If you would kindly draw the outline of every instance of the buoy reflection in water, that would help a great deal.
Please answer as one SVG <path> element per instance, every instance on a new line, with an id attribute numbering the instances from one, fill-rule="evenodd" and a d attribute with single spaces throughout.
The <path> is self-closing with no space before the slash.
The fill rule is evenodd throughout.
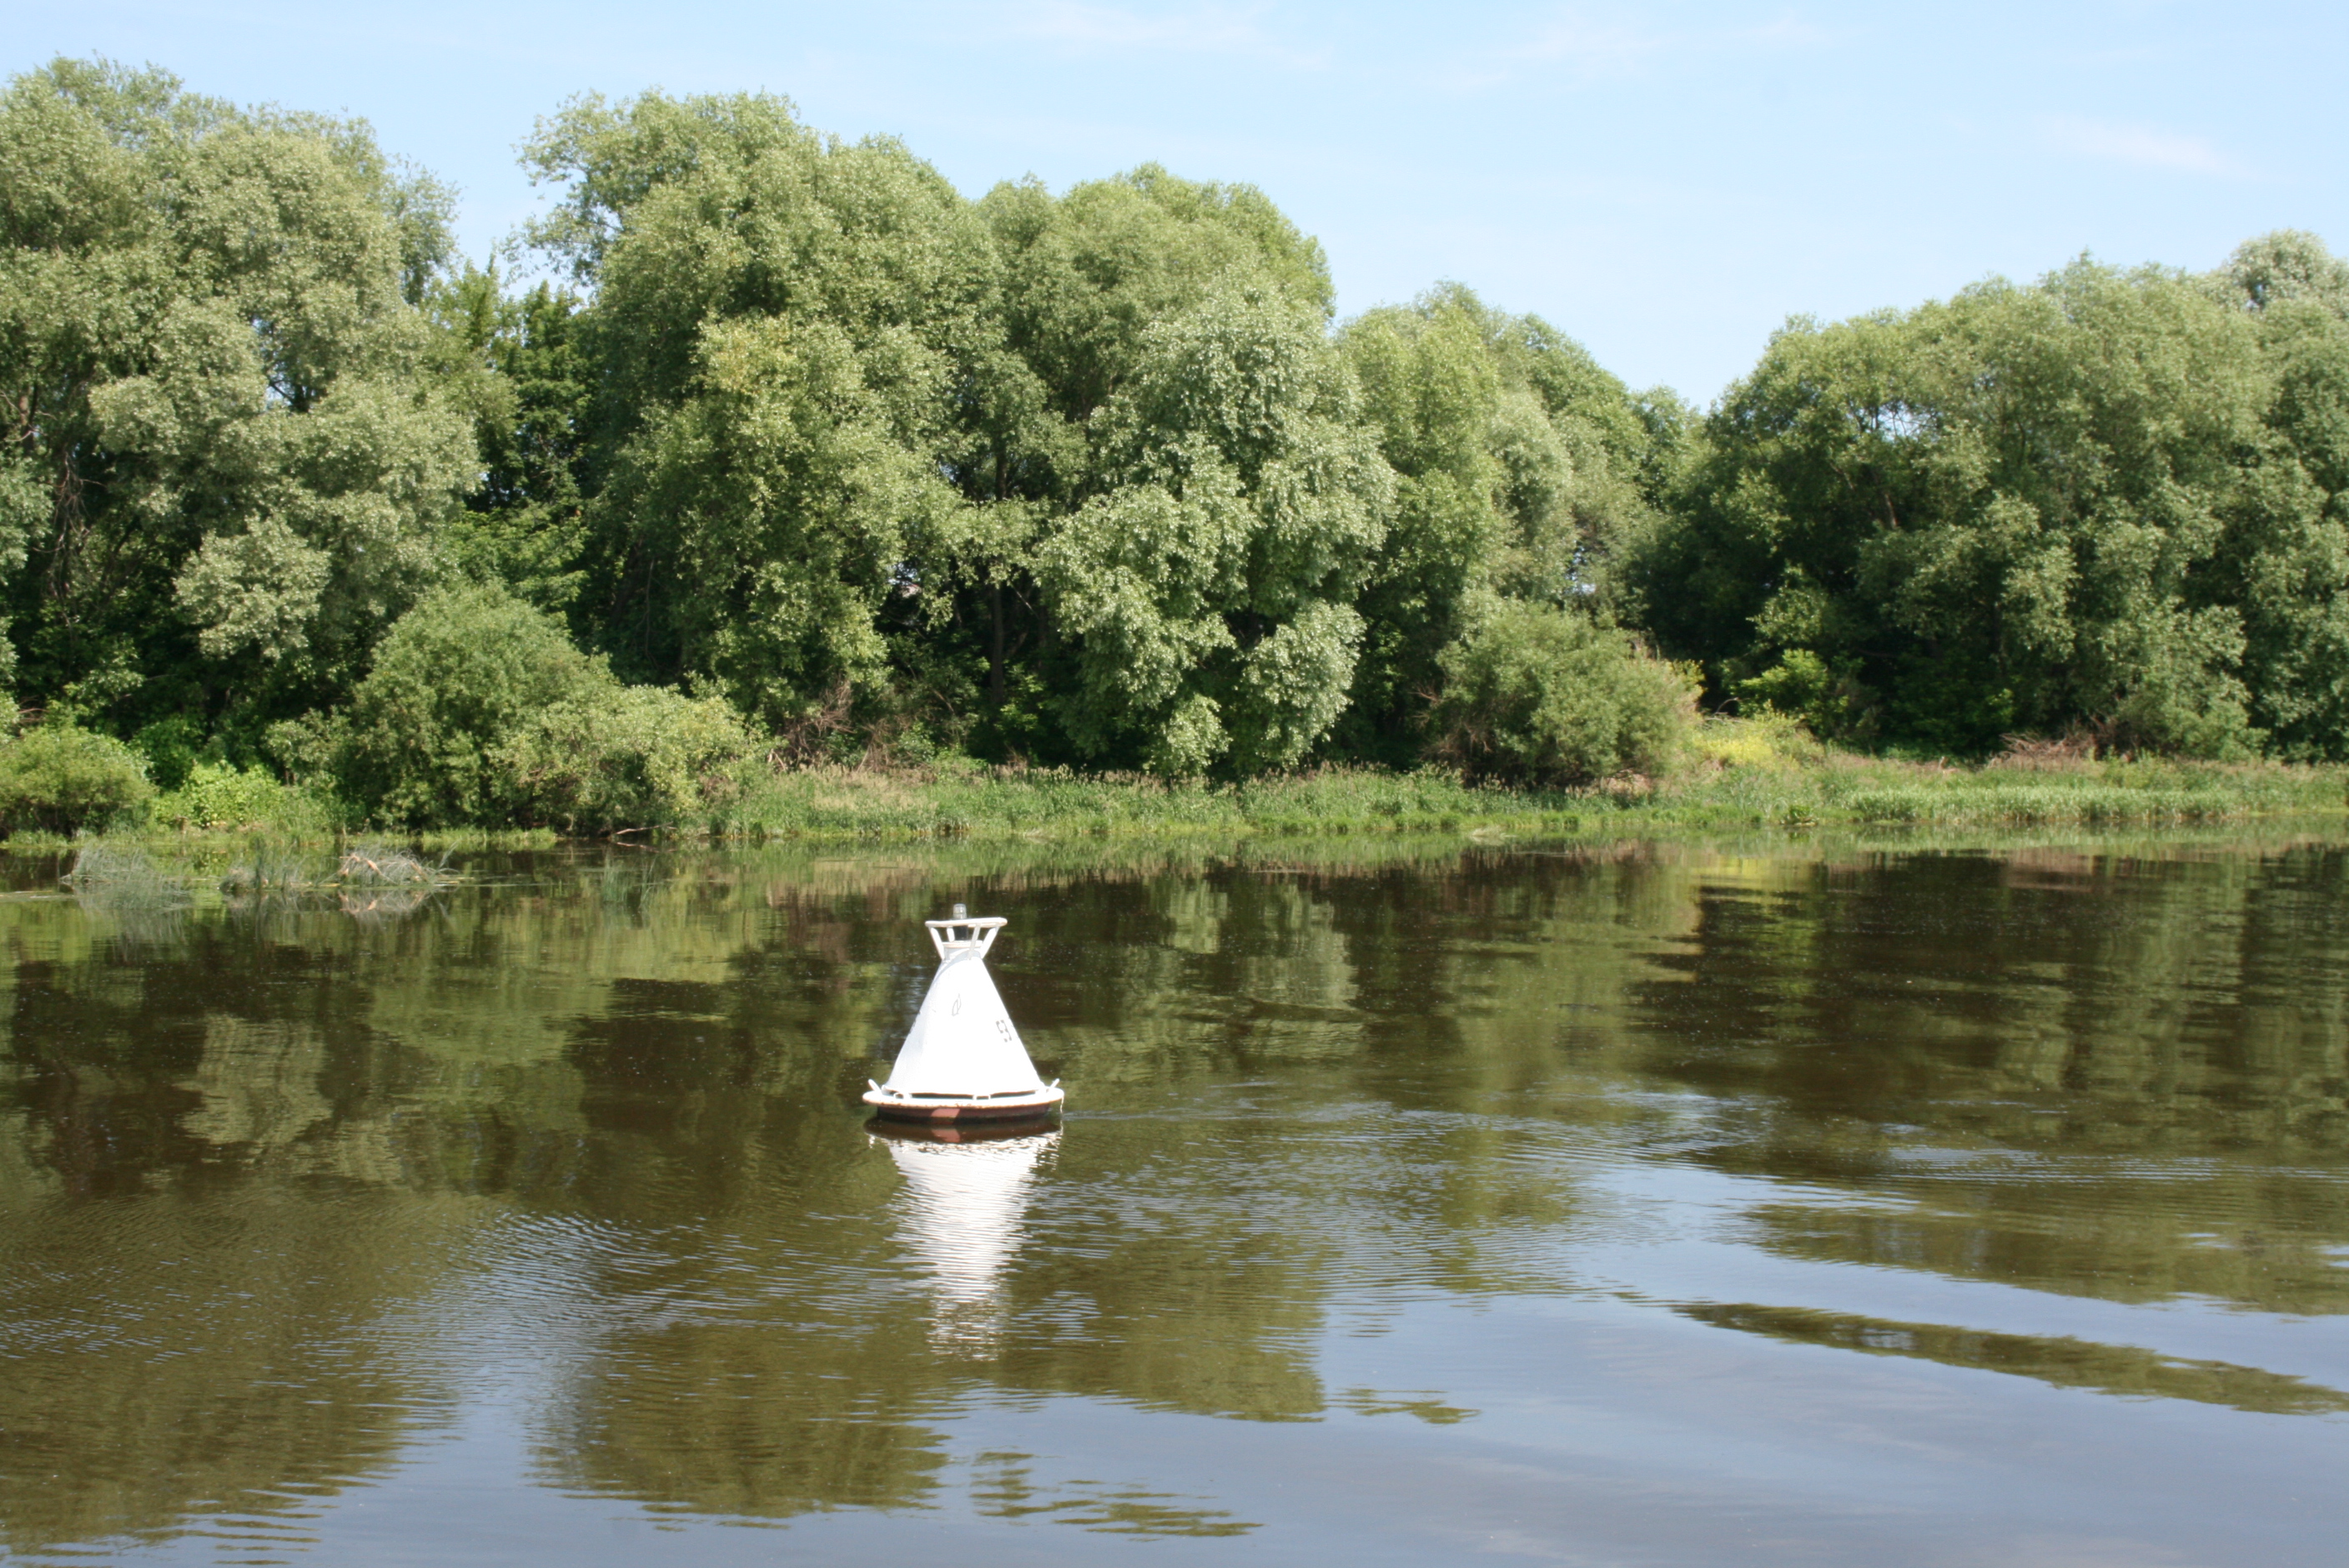
<path id="1" fill-rule="evenodd" d="M 885 1144 L 905 1183 L 898 1207 L 898 1228 L 911 1255 L 932 1274 L 936 1291 L 931 1340 L 936 1349 L 984 1350 L 990 1346 L 1001 1325 L 997 1286 L 1021 1238 L 1032 1177 L 1056 1148 L 1061 1134 L 1057 1128 L 998 1130 L 905 1128 L 875 1123 L 873 1129 Z"/>

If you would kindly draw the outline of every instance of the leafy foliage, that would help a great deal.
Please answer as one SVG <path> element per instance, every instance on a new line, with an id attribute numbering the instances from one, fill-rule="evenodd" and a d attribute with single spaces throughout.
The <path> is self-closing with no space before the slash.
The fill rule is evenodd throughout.
<path id="1" fill-rule="evenodd" d="M 180 818 L 343 809 L 386 826 L 545 822 L 582 830 L 712 820 L 780 788 L 753 765 L 899 761 L 1146 770 L 1191 790 L 1333 762 L 1409 769 L 1433 754 L 1479 777 L 1570 785 L 1669 766 L 1686 719 L 1686 684 L 1642 647 L 1700 663 L 1713 702 L 1895 752 L 1986 756 L 2017 732 L 2199 757 L 2349 758 L 2349 268 L 2309 233 L 2263 235 L 2205 275 L 2076 263 L 2027 286 L 1994 280 L 1912 310 L 1786 326 L 1751 374 L 1702 418 L 1663 389 L 1635 394 L 1549 323 L 1495 310 L 1456 284 L 1334 325 L 1327 258 L 1261 191 L 1141 168 L 1054 192 L 1030 179 L 971 200 L 897 141 L 828 138 L 771 95 L 575 98 L 542 123 L 523 159 L 554 200 L 519 242 L 562 276 L 527 284 L 452 259 L 445 190 L 385 156 L 364 124 L 201 98 L 161 72 L 64 59 L 11 82 L 0 107 L 0 684 L 54 736 L 125 737 Z"/>
<path id="2" fill-rule="evenodd" d="M 328 803 L 258 769 L 242 769 L 199 761 L 190 768 L 180 785 L 156 797 L 148 808 L 150 821 L 170 828 L 215 830 L 262 828 L 295 837 L 317 835 L 330 826 Z"/>
<path id="3" fill-rule="evenodd" d="M 435 570 L 434 533 L 470 480 L 463 418 L 435 397 L 426 368 L 429 331 L 413 305 L 446 250 L 446 193 L 387 164 L 363 124 L 245 110 L 188 95 L 163 73 L 62 60 L 14 81 L 0 105 L 0 379 L 10 428 L 0 465 L 0 566 L 7 580 L 16 681 L 41 700 L 127 728 L 184 709 L 249 740 L 264 723 L 337 697 L 362 671 L 376 637 Z"/>
<path id="4" fill-rule="evenodd" d="M 450 398 L 473 417 L 481 480 L 442 532 L 450 562 L 471 578 L 501 580 L 532 603 L 558 610 L 574 602 L 585 582 L 577 563 L 584 542 L 581 473 L 585 421 L 590 407 L 589 368 L 579 344 L 580 303 L 542 281 L 519 296 L 504 292 L 498 273 L 468 265 L 458 275 L 434 279 L 424 306 L 437 330 L 433 360 Z"/>
<path id="5" fill-rule="evenodd" d="M 588 612 L 622 670 L 653 680 L 709 679 L 747 712 L 773 726 L 802 719 L 839 687 L 872 694 L 886 686 L 885 645 L 875 617 L 956 494 L 942 475 L 962 369 L 992 336 L 993 249 L 977 215 L 943 178 L 891 141 L 841 145 L 801 126 L 784 100 L 754 96 L 676 100 L 653 93 L 619 108 L 578 99 L 545 126 L 527 154 L 541 175 L 564 182 L 568 197 L 538 237 L 597 286 L 580 329 L 600 387 L 587 460 L 605 479 L 586 506 Z"/>
<path id="6" fill-rule="evenodd" d="M 740 775 L 758 749 L 736 711 L 721 698 L 691 699 L 664 687 L 600 686 L 537 713 L 494 754 L 514 779 L 523 798 L 518 820 L 578 831 L 705 822 L 716 818 L 738 792 Z"/>
<path id="7" fill-rule="evenodd" d="M 2029 288 L 1992 281 L 1942 303 L 1832 325 L 1793 323 L 1709 418 L 1673 523 L 1647 539 L 1633 568 L 1650 624 L 1671 649 L 1711 660 L 1725 684 L 1756 694 L 1842 682 L 1837 709 L 1806 708 L 1840 736 L 1980 754 L 2006 731 L 2091 726 L 2116 743 L 2226 757 L 2259 745 L 2249 625 L 2288 607 L 2252 603 L 2235 562 L 2254 538 L 2275 541 L 2261 559 L 2271 579 L 2300 571 L 2304 601 L 2326 603 L 2320 542 L 2307 531 L 2323 501 L 2269 425 L 2274 382 L 2251 314 L 2230 309 L 2192 279 L 2151 270 L 2126 273 L 2082 261 Z"/>
<path id="8" fill-rule="evenodd" d="M 1361 621 L 1352 603 L 1383 535 L 1392 479 L 1355 416 L 1352 379 L 1315 322 L 1283 294 L 1234 289 L 1148 331 L 1134 377 L 1096 417 L 1099 491 L 1038 549 L 1039 576 L 1057 622 L 1077 644 L 1078 681 L 1061 708 L 1071 736 L 1085 754 L 1123 760 L 1136 752 L 1154 772 L 1194 775 L 1224 758 L 1241 773 L 1294 764 L 1335 722 L 1350 684 Z"/>
<path id="9" fill-rule="evenodd" d="M 0 748 L 0 830 L 13 832 L 30 828 L 65 835 L 104 825 L 146 801 L 153 792 L 137 754 L 120 741 L 60 721 L 32 727 Z"/>
<path id="10" fill-rule="evenodd" d="M 731 789 L 731 776 L 755 748 L 735 711 L 719 698 L 690 699 L 660 687 L 622 687 L 602 659 L 577 650 L 558 621 L 498 585 L 443 590 L 427 598 L 387 635 L 376 666 L 327 729 L 322 751 L 343 793 L 375 820 L 391 826 L 438 827 L 492 820 L 599 830 L 681 821 Z"/>
<path id="11" fill-rule="evenodd" d="M 542 713 L 613 685 L 601 662 L 575 648 L 559 622 L 495 585 L 441 590 L 424 600 L 386 635 L 374 667 L 334 721 L 324 753 L 343 795 L 388 825 L 428 827 L 510 820 L 523 803 L 517 782 L 499 753 Z"/>
<path id="12" fill-rule="evenodd" d="M 1554 604 L 1580 601 L 1604 590 L 1607 563 L 1619 542 L 1652 525 L 1643 477 L 1653 467 L 1661 437 L 1625 387 L 1544 321 L 1494 313 L 1464 288 L 1446 284 L 1410 306 L 1376 309 L 1347 325 L 1341 343 L 1362 384 L 1364 408 L 1398 477 L 1395 507 L 1384 543 L 1360 602 L 1368 636 L 1343 741 L 1348 751 L 1392 762 L 1410 757 L 1427 693 L 1442 684 L 1437 655 L 1461 633 L 1469 603 L 1491 591 Z"/>
<path id="13" fill-rule="evenodd" d="M 1149 165 L 1112 179 L 1080 184 L 1057 200 L 1034 181 L 996 187 L 978 205 L 998 251 L 1000 346 L 991 345 L 970 365 L 969 414 L 947 466 L 968 505 L 948 518 L 918 569 L 923 616 L 895 645 L 898 669 L 946 711 L 937 716 L 985 755 L 1027 754 L 1061 761 L 1139 761 L 1151 755 L 1180 772 L 1227 753 L 1226 717 L 1205 718 L 1210 693 L 1155 694 L 1127 712 L 1081 690 L 1119 636 L 1138 629 L 1098 601 L 1070 601 L 1068 566 L 1104 544 L 1092 503 L 1131 483 L 1130 413 L 1142 377 L 1164 382 L 1166 335 L 1173 325 L 1236 298 L 1289 315 L 1318 335 L 1332 294 L 1322 253 L 1253 187 L 1192 183 Z M 1085 636 L 1061 616 L 1071 608 L 1100 634 Z M 1254 642 L 1259 628 L 1227 626 L 1236 644 Z M 1144 572 L 1180 570 L 1164 559 Z M 984 668 L 983 683 L 957 670 Z M 1194 605 L 1171 610 L 1196 621 Z"/>
<path id="14" fill-rule="evenodd" d="M 1490 600 L 1482 604 L 1464 635 L 1441 655 L 1447 686 L 1435 715 L 1439 754 L 1461 766 L 1471 778 L 1534 785 L 1579 785 L 1630 772 L 1654 777 L 1671 770 L 1695 720 L 1694 690 L 1682 673 L 1644 653 L 1630 636 L 1569 610 L 1526 601 Z"/>

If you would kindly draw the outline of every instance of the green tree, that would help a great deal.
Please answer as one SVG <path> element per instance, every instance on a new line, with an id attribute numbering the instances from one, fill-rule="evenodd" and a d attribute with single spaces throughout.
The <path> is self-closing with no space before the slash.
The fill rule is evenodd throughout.
<path id="1" fill-rule="evenodd" d="M 2315 303 L 2337 315 L 2349 314 L 2349 264 L 2332 255 L 2319 237 L 2302 231 L 2282 230 L 2243 242 L 2222 265 L 2202 282 L 2221 301 L 2256 310 L 2295 302 Z"/>
<path id="2" fill-rule="evenodd" d="M 1039 546 L 1037 573 L 1055 623 L 1074 645 L 1078 678 L 1061 706 L 1066 727 L 1085 755 L 1172 775 L 1195 774 L 1219 762 L 1242 774 L 1295 764 L 1330 728 L 1347 701 L 1362 624 L 1354 603 L 1385 533 L 1393 479 L 1358 415 L 1353 377 L 1312 313 L 1281 290 L 1233 288 L 1144 333 L 1144 352 L 1133 377 L 1096 416 L 1096 493 Z"/>
<path id="3" fill-rule="evenodd" d="M 1006 346 L 1040 383 L 1049 406 L 1061 418 L 1081 424 L 1116 394 L 1146 358 L 1149 330 L 1238 276 L 1275 289 L 1328 318 L 1334 293 L 1322 251 L 1254 186 L 1189 182 L 1152 163 L 1112 179 L 1079 183 L 1057 200 L 1035 180 L 998 185 L 980 203 L 980 211 L 1004 257 L 1001 289 Z"/>
<path id="4" fill-rule="evenodd" d="M 2007 730 L 2094 726 L 2116 742 L 2228 756 L 2258 742 L 2244 672 L 2246 614 L 2213 568 L 2253 483 L 2271 384 L 2252 322 L 2183 275 L 2149 269 L 2126 273 L 2083 260 L 2030 287 L 1992 280 L 1945 302 L 1834 325 L 1792 322 L 1709 418 L 1673 523 L 1643 540 L 1630 571 L 1649 624 L 1671 651 L 1709 660 L 1722 686 L 1764 677 L 1798 649 L 1812 656 L 1778 684 L 1809 684 L 1823 670 L 1841 682 L 1847 738 L 1979 752 Z"/>
<path id="5" fill-rule="evenodd" d="M 65 59 L 15 79 L 0 102 L 0 371 L 9 436 L 0 464 L 0 549 L 18 694 L 127 730 L 179 710 L 206 714 L 248 747 L 264 723 L 340 696 L 361 670 L 381 629 L 438 570 L 438 532 L 471 478 L 463 418 L 437 396 L 416 301 L 447 250 L 446 192 L 382 158 L 365 123 L 237 108 L 187 94 L 165 73 Z"/>
<path id="6" fill-rule="evenodd" d="M 598 486 L 585 506 L 586 592 L 577 611 L 626 673 L 657 681 L 703 680 L 771 727 L 802 725 L 843 697 L 885 700 L 890 685 L 882 621 L 891 596 L 919 591 L 907 570 L 958 498 L 944 474 L 967 369 L 993 338 L 994 248 L 973 211 L 943 178 L 892 140 L 843 144 L 802 126 L 785 99 L 757 95 L 675 99 L 655 92 L 618 106 L 582 98 L 542 126 L 526 160 L 564 198 L 533 237 L 595 289 L 577 328 L 597 391 L 583 460 Z"/>
<path id="7" fill-rule="evenodd" d="M 947 723 L 985 753 L 1081 759 L 1061 726 L 1056 697 L 1079 678 L 1071 647 L 1058 635 L 1036 575 L 1036 550 L 1104 483 L 1089 432 L 1093 416 L 1133 377 L 1144 361 L 1149 329 L 1197 308 L 1220 288 L 1278 291 L 1326 321 L 1333 294 L 1322 252 L 1254 187 L 1193 182 L 1151 164 L 1107 180 L 1080 183 L 1057 199 L 1035 180 L 996 186 L 978 205 L 999 253 L 1000 341 L 971 362 L 959 443 L 947 466 L 970 506 L 955 515 L 923 563 L 920 637 L 898 639 L 899 667 L 945 710 Z"/>
<path id="8" fill-rule="evenodd" d="M 2207 283 L 2220 298 L 2251 314 L 2273 391 L 2266 414 L 2267 436 L 2211 565 L 2212 592 L 2240 608 L 2245 638 L 2243 670 L 2253 718 L 2282 755 L 2305 758 L 2349 758 L 2349 264 L 2333 258 L 2313 236 L 2286 231 L 2246 242 Z"/>
<path id="9" fill-rule="evenodd" d="M 436 280 L 427 295 L 426 311 L 438 330 L 433 349 L 452 393 L 474 418 L 480 480 L 446 532 L 453 565 L 475 578 L 502 580 L 531 602 L 554 609 L 570 605 L 583 587 L 580 464 L 590 393 L 589 366 L 578 346 L 578 298 L 543 281 L 519 294 L 506 293 L 496 269 L 467 264 L 460 273 Z"/>
<path id="10" fill-rule="evenodd" d="M 1606 562 L 1619 541 L 1647 529 L 1651 506 L 1642 486 L 1659 438 L 1628 389 L 1546 322 L 1494 312 L 1460 285 L 1444 285 L 1409 306 L 1376 309 L 1347 325 L 1340 341 L 1362 385 L 1364 410 L 1378 433 L 1381 455 L 1399 473 L 1394 517 L 1359 606 L 1367 623 L 1365 647 L 1340 743 L 1350 753 L 1400 763 L 1418 751 L 1428 696 L 1440 686 L 1439 653 L 1463 631 L 1469 601 L 1487 590 L 1556 604 L 1587 600 L 1603 589 Z"/>

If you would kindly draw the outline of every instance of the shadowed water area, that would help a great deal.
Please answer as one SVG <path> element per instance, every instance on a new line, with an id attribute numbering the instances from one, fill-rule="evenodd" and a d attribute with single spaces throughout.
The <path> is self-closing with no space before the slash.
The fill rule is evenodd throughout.
<path id="1" fill-rule="evenodd" d="M 478 859 L 435 893 L 226 896 L 169 868 L 61 892 L 54 861 L 0 861 L 0 1557 L 170 1563 L 1422 1563 L 1477 1557 L 1589 1564 L 2337 1564 L 2349 1512 L 2349 847 L 2279 832 L 1939 848 L 1798 841 L 1587 850 L 1327 843 L 1229 850 L 589 852 Z M 919 921 L 957 900 L 1011 920 L 990 966 L 1040 1067 L 1070 1088 L 1066 1122 L 1044 1137 L 945 1146 L 876 1138 L 854 1099 L 910 1023 L 935 959 Z"/>

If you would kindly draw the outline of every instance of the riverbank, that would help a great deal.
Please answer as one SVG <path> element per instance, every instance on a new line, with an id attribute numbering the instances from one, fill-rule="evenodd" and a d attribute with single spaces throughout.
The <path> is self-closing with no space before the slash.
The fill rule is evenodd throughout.
<path id="1" fill-rule="evenodd" d="M 653 825 L 617 836 L 624 841 L 877 841 L 965 839 L 1097 841 L 1103 838 L 1239 837 L 1485 832 L 1532 837 L 1614 837 L 1814 828 L 2001 829 L 2171 825 L 2349 815 L 2349 768 L 2091 758 L 2041 750 L 1969 766 L 1872 758 L 1823 748 L 1793 725 L 1709 720 L 1671 779 L 1616 780 L 1588 790 L 1533 790 L 1473 786 L 1437 769 L 1405 774 L 1341 768 L 1225 785 L 951 763 L 919 769 L 812 769 L 765 774 L 721 792 L 703 821 Z M 295 843 L 335 842 L 330 808 L 287 786 L 243 793 L 233 813 L 199 816 L 162 798 L 141 826 L 122 825 L 102 837 L 114 843 L 262 833 Z M 388 835 L 434 851 L 533 848 L 557 841 L 552 829 Z M 38 848 L 48 841 L 20 834 L 14 847 Z"/>
<path id="2" fill-rule="evenodd" d="M 1276 835 L 1494 830 L 1529 836 L 1609 836 L 1774 828 L 1904 826 L 1928 827 L 2162 825 L 2349 812 L 2349 774 L 2334 769 L 2117 762 L 2064 769 L 1960 768 L 1830 755 L 1804 768 L 1718 767 L 1663 785 L 1621 784 L 1584 791 L 1534 791 L 1464 786 L 1454 776 L 1335 770 L 1219 788 L 1030 774 L 968 778 L 840 771 L 788 774 L 740 803 L 717 826 L 718 836 L 759 839 L 913 839 L 948 836 L 1092 837 L 1193 833 Z"/>

